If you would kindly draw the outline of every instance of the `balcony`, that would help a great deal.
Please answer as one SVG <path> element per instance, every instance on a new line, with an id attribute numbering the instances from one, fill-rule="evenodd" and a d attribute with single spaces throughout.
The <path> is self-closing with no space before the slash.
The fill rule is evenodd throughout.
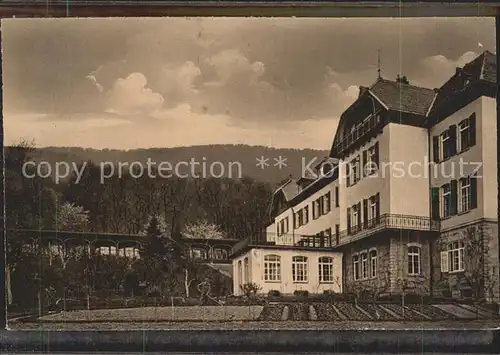
<path id="1" fill-rule="evenodd" d="M 368 116 L 364 121 L 356 125 L 352 130 L 352 131 L 344 135 L 341 139 L 334 147 L 334 151 L 336 156 L 340 156 L 351 149 L 355 149 L 358 143 L 365 137 L 373 136 L 383 125 L 383 123 L 379 114 L 374 115 Z"/>
<path id="2" fill-rule="evenodd" d="M 237 243 L 232 249 L 232 254 L 234 254 L 247 249 L 262 247 L 278 247 L 288 249 L 301 249 L 305 250 L 326 249 L 330 249 L 335 245 L 334 241 L 335 237 L 326 235 L 315 235 L 287 234 L 265 233 L 265 232 L 260 235 L 249 237 Z"/>
<path id="3" fill-rule="evenodd" d="M 379 217 L 369 220 L 360 225 L 352 226 L 348 229 L 340 232 L 338 238 L 334 238 L 338 241 L 335 246 L 344 245 L 366 237 L 382 231 L 397 230 L 418 231 L 439 232 L 440 228 L 440 221 L 425 217 L 411 215 L 391 214 L 384 214 Z"/>

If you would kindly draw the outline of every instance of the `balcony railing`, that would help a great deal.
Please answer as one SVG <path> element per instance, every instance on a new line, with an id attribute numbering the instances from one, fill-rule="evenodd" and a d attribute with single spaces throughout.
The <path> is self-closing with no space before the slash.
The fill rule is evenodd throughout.
<path id="1" fill-rule="evenodd" d="M 421 231 L 434 231 L 436 232 L 440 230 L 440 221 L 426 217 L 410 215 L 392 214 L 384 214 L 377 218 L 371 219 L 358 225 L 354 225 L 347 229 L 339 232 L 338 245 L 343 245 L 363 238 L 383 230 L 396 230 Z"/>
<path id="2" fill-rule="evenodd" d="M 263 246 L 299 247 L 306 248 L 332 248 L 335 244 L 335 236 L 321 235 L 306 235 L 290 233 L 285 234 L 269 233 L 263 233 L 257 236 L 249 237 L 234 245 L 232 252 L 235 253 L 250 246 L 256 247 Z"/>

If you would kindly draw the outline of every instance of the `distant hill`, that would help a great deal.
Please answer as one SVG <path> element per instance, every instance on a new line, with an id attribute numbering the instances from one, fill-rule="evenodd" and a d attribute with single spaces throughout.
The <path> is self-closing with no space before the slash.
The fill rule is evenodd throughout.
<path id="1" fill-rule="evenodd" d="M 168 148 L 135 149 L 126 151 L 106 149 L 101 150 L 75 147 L 55 147 L 37 148 L 33 156 L 35 161 L 47 161 L 53 168 L 57 162 L 63 162 L 80 164 L 85 161 L 92 161 L 96 166 L 104 162 L 117 163 L 127 163 L 140 162 L 145 168 L 148 158 L 157 165 L 162 162 L 168 162 L 173 167 L 180 162 L 190 162 L 192 158 L 201 168 L 203 161 L 208 175 L 212 165 L 214 174 L 220 174 L 222 165 L 225 177 L 237 178 L 240 170 L 243 176 L 248 176 L 259 180 L 277 184 L 290 175 L 298 178 L 302 173 L 303 159 L 306 164 L 314 159 L 320 159 L 328 155 L 327 151 L 308 149 L 280 149 L 261 146 L 235 145 L 206 145 L 204 146 L 195 146 Z M 268 158 L 268 166 L 263 169 L 257 166 L 257 158 Z M 280 168 L 275 165 L 280 156 L 285 159 L 286 166 Z M 190 170 L 185 164 L 178 167 L 182 174 Z M 231 163 L 233 168 L 229 169 Z"/>

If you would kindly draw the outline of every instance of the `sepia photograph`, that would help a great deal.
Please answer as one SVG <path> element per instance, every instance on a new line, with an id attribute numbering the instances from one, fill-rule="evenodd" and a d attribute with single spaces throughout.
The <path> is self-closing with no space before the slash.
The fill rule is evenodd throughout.
<path id="1" fill-rule="evenodd" d="M 96 18 L 2 19 L 1 26 L 2 44 L 6 259 L 5 282 L 8 330 L 164 330 L 325 329 L 329 330 L 418 329 L 496 329 L 500 318 L 500 275 L 497 188 L 497 70 L 495 18 L 353 18 L 165 17 L 161 18 Z"/>

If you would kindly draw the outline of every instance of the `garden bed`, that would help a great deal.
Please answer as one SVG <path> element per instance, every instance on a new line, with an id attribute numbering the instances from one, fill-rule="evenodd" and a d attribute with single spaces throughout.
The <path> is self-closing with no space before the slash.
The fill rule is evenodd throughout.
<path id="1" fill-rule="evenodd" d="M 291 303 L 289 304 L 288 305 L 289 313 L 288 320 L 292 320 L 297 321 L 306 320 L 304 321 L 310 320 L 309 310 L 309 303 Z"/>
<path id="2" fill-rule="evenodd" d="M 142 321 L 195 321 L 240 321 L 257 320 L 262 312 L 263 306 L 187 306 L 185 307 L 153 307 L 120 309 L 98 310 L 63 312 L 49 315 L 38 318 L 42 322 L 100 322 L 104 321 L 119 322 Z"/>
<path id="3" fill-rule="evenodd" d="M 285 308 L 285 304 L 271 304 L 264 306 L 264 307 L 258 319 L 260 321 L 281 321 L 282 319 L 282 315 Z"/>
<path id="4" fill-rule="evenodd" d="M 355 305 L 350 303 L 340 302 L 336 304 L 335 305 L 340 312 L 349 320 L 363 321 L 364 320 L 370 320 L 361 310 L 357 309 Z"/>
<path id="5" fill-rule="evenodd" d="M 430 305 L 424 305 L 410 304 L 405 306 L 413 311 L 416 311 L 421 313 L 429 317 L 433 320 L 448 320 L 457 319 L 453 315 L 446 312 L 440 309 Z"/>
<path id="6" fill-rule="evenodd" d="M 360 307 L 368 313 L 373 319 L 373 320 L 384 321 L 396 321 L 400 318 L 395 317 L 380 306 L 369 303 L 365 303 L 363 304 L 359 304 L 359 308 Z"/>
<path id="7" fill-rule="evenodd" d="M 414 321 L 423 321 L 428 320 L 427 318 L 411 310 L 410 308 L 406 307 L 404 309 L 404 314 L 402 309 L 402 305 L 393 304 L 384 304 L 383 306 L 391 311 L 405 320 Z"/>
<path id="8" fill-rule="evenodd" d="M 341 317 L 335 309 L 331 304 L 321 303 L 317 303 L 313 305 L 316 312 L 318 322 L 319 321 L 341 321 L 342 319 Z"/>

